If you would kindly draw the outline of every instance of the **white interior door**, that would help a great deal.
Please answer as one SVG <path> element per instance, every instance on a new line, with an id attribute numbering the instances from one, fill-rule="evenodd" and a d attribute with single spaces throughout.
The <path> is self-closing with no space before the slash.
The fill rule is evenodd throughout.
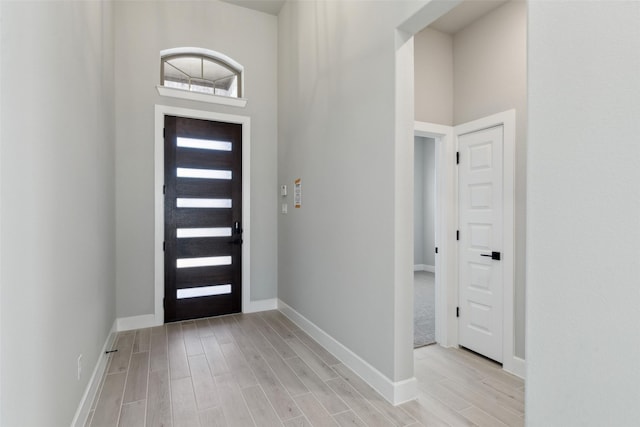
<path id="1" fill-rule="evenodd" d="M 474 351 L 499 362 L 503 360 L 503 266 L 501 260 L 503 245 L 503 125 L 458 136 L 459 158 L 458 176 L 459 224 L 459 344 Z"/>

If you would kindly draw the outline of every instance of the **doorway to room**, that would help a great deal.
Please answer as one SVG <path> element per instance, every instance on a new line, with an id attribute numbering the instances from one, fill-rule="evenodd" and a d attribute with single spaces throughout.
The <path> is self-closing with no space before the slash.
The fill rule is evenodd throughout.
<path id="1" fill-rule="evenodd" d="M 485 10 L 472 10 L 478 2 L 462 2 L 448 14 L 426 7 L 402 28 L 413 37 L 413 45 L 407 44 L 407 50 L 415 55 L 405 64 L 413 69 L 413 94 L 415 129 L 419 129 L 419 124 L 439 123 L 453 130 L 449 142 L 441 145 L 447 152 L 441 175 L 447 183 L 445 194 L 454 194 L 443 203 L 455 207 L 443 212 L 442 221 L 452 222 L 452 227 L 442 228 L 441 238 L 436 245 L 446 278 L 435 276 L 437 296 L 439 280 L 444 282 L 445 297 L 440 301 L 436 296 L 436 327 L 444 332 L 435 340 L 443 346 L 460 346 L 471 347 L 503 363 L 504 370 L 524 376 L 524 278 L 524 248 L 523 216 L 526 158 L 526 2 L 501 1 L 484 4 Z M 479 233 L 492 227 L 461 222 L 458 206 L 464 202 L 479 210 L 481 205 L 498 194 L 481 185 L 472 186 L 467 198 L 458 192 L 459 176 L 456 155 L 464 135 L 503 124 L 505 133 L 504 170 L 505 181 L 502 188 L 503 237 Z M 495 338 L 492 351 L 485 351 L 462 336 L 468 331 L 473 331 L 477 338 L 484 336 Z M 481 300 L 478 296 L 490 288 L 498 290 L 491 301 Z M 464 248 L 469 249 L 466 254 L 477 258 L 459 259 Z M 477 155 L 472 170 L 482 163 Z M 399 50 L 398 63 L 403 63 L 403 51 Z M 502 276 L 502 286 L 492 284 Z M 500 253 L 500 260 L 492 258 L 493 252 Z M 465 295 L 463 291 L 472 290 L 475 296 Z M 446 313 L 438 317 L 438 306 Z M 482 243 L 480 237 L 492 237 Z"/>
<path id="2" fill-rule="evenodd" d="M 436 307 L 435 292 L 435 259 L 437 250 L 435 237 L 436 187 L 435 138 L 415 136 L 414 141 L 414 348 L 436 343 L 436 320 L 435 311 Z"/>

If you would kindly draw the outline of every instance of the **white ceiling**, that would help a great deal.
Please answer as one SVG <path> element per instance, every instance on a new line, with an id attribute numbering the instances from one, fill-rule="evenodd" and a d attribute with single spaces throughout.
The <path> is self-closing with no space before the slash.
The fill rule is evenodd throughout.
<path id="1" fill-rule="evenodd" d="M 465 0 L 451 11 L 440 18 L 430 25 L 430 27 L 442 32 L 450 34 L 454 34 L 467 26 L 473 22 L 509 0 Z M 243 7 L 259 11 L 276 16 L 278 15 L 286 0 L 221 0 L 221 1 Z"/>
<path id="2" fill-rule="evenodd" d="M 221 1 L 232 4 L 251 9 L 263 12 L 269 14 L 277 16 L 285 2 L 285 0 L 221 0 Z"/>
<path id="3" fill-rule="evenodd" d="M 454 34 L 461 30 L 476 20 L 508 1 L 509 0 L 466 0 L 443 16 L 428 26 L 446 34 Z"/>

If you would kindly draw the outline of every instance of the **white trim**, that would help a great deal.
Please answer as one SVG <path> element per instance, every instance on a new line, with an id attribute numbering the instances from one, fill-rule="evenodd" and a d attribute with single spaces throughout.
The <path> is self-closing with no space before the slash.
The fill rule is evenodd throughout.
<path id="1" fill-rule="evenodd" d="M 131 330 L 147 328 L 159 325 L 155 321 L 155 314 L 148 314 L 146 315 L 141 315 L 128 317 L 118 318 L 116 320 L 116 330 L 119 332 Z"/>
<path id="2" fill-rule="evenodd" d="M 394 382 L 371 365 L 291 307 L 282 301 L 278 299 L 278 309 L 281 312 L 334 356 L 354 372 L 388 401 L 394 405 L 398 405 L 407 401 L 414 399 L 417 394 L 417 381 L 415 377 L 410 378 L 402 381 Z"/>
<path id="3" fill-rule="evenodd" d="M 523 359 L 513 355 L 512 361 L 507 368 L 504 364 L 503 369 L 508 372 L 523 379 L 526 379 L 526 361 Z"/>
<path id="4" fill-rule="evenodd" d="M 418 395 L 418 383 L 416 377 L 411 377 L 411 378 L 393 383 L 393 400 L 392 400 L 385 396 L 382 396 L 395 406 L 408 402 L 415 399 Z"/>
<path id="5" fill-rule="evenodd" d="M 239 73 L 239 80 L 238 85 L 241 89 L 241 95 L 246 96 L 245 80 L 244 75 L 245 73 L 243 65 L 226 55 L 222 53 L 208 49 L 193 47 L 178 47 L 166 49 L 160 51 L 160 58 L 167 56 L 181 54 L 194 54 L 206 56 L 220 61 L 236 69 Z M 161 85 L 157 87 L 160 95 L 197 101 L 227 105 L 239 107 L 245 107 L 247 102 L 246 98 L 233 98 L 214 95 L 202 94 L 176 89 L 167 88 Z"/>
<path id="6" fill-rule="evenodd" d="M 456 176 L 455 165 L 453 161 L 455 150 L 453 134 L 453 127 L 444 125 L 415 121 L 414 126 L 414 136 L 435 138 L 436 162 L 436 179 L 435 244 L 438 249 L 438 253 L 435 257 L 435 294 L 436 302 L 435 306 L 436 340 L 443 347 L 457 346 L 457 322 L 455 316 L 455 309 L 457 302 L 457 286 L 453 286 L 457 281 L 457 256 L 455 239 L 456 219 Z"/>
<path id="7" fill-rule="evenodd" d="M 0 102 L 0 164 L 1 166 L 2 141 L 2 103 Z M 0 31 L 0 82 L 2 81 L 1 77 L 2 69 L 2 52 L 4 52 L 2 38 L 2 31 Z M 3 384 L 2 379 L 2 343 L 1 345 L 2 340 L 0 338 L 0 384 Z M 2 319 L 1 311 L 2 303 L 2 281 L 0 275 L 0 319 Z M 1 29 L 3 20 L 2 16 L 3 2 L 0 0 L 0 27 Z M 3 258 L 1 254 L 2 252 L 0 243 L 0 271 L 2 271 L 2 262 Z M 2 200 L 1 191 L 2 185 L 0 185 L 0 212 L 2 212 Z M 2 99 L 2 84 L 0 84 L 0 100 Z M 0 402 L 2 402 L 2 388 L 0 385 Z M 2 420 L 2 409 L 0 404 L 0 420 Z M 1 320 L 0 323 L 0 331 L 3 330 L 1 326 Z M 0 178 L 2 175 L 0 166 L 0 168 Z M 0 225 L 2 223 L 0 214 Z M 0 231 L 0 236 L 4 235 Z M 1 225 L 0 226 L 1 231 Z"/>
<path id="8" fill-rule="evenodd" d="M 503 254 L 501 264 L 503 268 L 503 370 L 510 372 L 521 372 L 523 376 L 525 369 L 520 367 L 521 363 L 516 360 L 515 351 L 514 323 L 515 319 L 514 293 L 515 279 L 515 208 L 514 204 L 515 196 L 515 137 L 516 115 L 515 109 L 507 111 L 462 124 L 455 127 L 456 145 L 458 136 L 468 133 L 496 126 L 503 125 L 503 241 L 502 248 Z"/>
<path id="9" fill-rule="evenodd" d="M 278 301 L 276 297 L 271 299 L 255 300 L 249 302 L 248 306 L 243 308 L 243 313 L 251 313 L 264 311 L 275 310 L 278 308 Z"/>
<path id="10" fill-rule="evenodd" d="M 415 264 L 414 267 L 414 272 L 417 271 L 424 271 L 431 272 L 435 273 L 435 266 L 431 265 L 421 264 Z"/>
<path id="11" fill-rule="evenodd" d="M 155 324 L 160 325 L 164 323 L 164 311 L 162 302 L 164 297 L 164 254 L 162 248 L 162 243 L 164 239 L 164 198 L 162 191 L 164 180 L 164 141 L 163 132 L 165 115 L 169 115 L 215 121 L 242 124 L 242 216 L 243 237 L 242 254 L 242 310 L 249 309 L 251 305 L 250 292 L 251 288 L 250 265 L 250 245 L 251 241 L 250 204 L 251 138 L 250 127 L 251 119 L 247 116 L 234 115 L 162 105 L 155 105 L 155 133 L 154 156 L 155 173 L 154 184 L 155 233 L 154 262 L 154 283 L 155 295 L 154 308 Z"/>
<path id="12" fill-rule="evenodd" d="M 167 56 L 182 54 L 193 54 L 206 56 L 223 62 L 241 72 L 244 72 L 244 67 L 239 63 L 225 54 L 215 51 L 208 49 L 196 47 L 179 47 L 166 49 L 160 51 L 160 57 L 161 59 Z"/>
<path id="13" fill-rule="evenodd" d="M 242 108 L 246 107 L 247 102 L 247 98 L 235 98 L 216 95 L 196 92 L 158 85 L 156 87 L 159 95 L 163 96 L 194 101 L 238 107 Z"/>
<path id="14" fill-rule="evenodd" d="M 97 394 L 101 380 L 107 367 L 108 358 L 106 351 L 112 348 L 115 342 L 116 334 L 116 322 L 115 320 L 102 348 L 90 379 L 71 423 L 71 427 L 81 427 L 85 426 L 92 404 Z"/>

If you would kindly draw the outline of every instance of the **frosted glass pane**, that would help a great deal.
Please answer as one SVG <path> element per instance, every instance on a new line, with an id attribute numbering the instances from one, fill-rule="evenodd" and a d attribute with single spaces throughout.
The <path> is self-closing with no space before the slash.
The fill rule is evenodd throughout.
<path id="1" fill-rule="evenodd" d="M 189 84 L 184 82 L 165 80 L 164 82 L 164 86 L 174 88 L 186 90 L 189 90 Z"/>
<path id="2" fill-rule="evenodd" d="M 183 168 L 177 168 L 177 177 L 188 178 L 220 179 L 231 180 L 232 178 L 232 171 L 224 170 L 201 169 Z"/>
<path id="3" fill-rule="evenodd" d="M 225 285 L 219 285 L 182 289 L 177 289 L 177 299 L 191 298 L 195 297 L 210 296 L 227 294 L 231 294 L 231 287 L 230 283 Z"/>
<path id="4" fill-rule="evenodd" d="M 211 237 L 228 237 L 232 235 L 232 230 L 229 226 L 228 228 L 178 228 L 176 231 L 177 238 L 188 238 Z"/>
<path id="5" fill-rule="evenodd" d="M 231 199 L 215 199 L 193 198 L 176 198 L 176 206 L 179 208 L 232 208 L 232 203 Z"/>
<path id="6" fill-rule="evenodd" d="M 219 256 L 215 257 L 210 257 L 188 258 L 177 258 L 176 263 L 177 268 L 205 267 L 210 266 L 231 265 L 232 261 L 230 256 Z"/>
<path id="7" fill-rule="evenodd" d="M 232 151 L 232 143 L 226 141 L 208 140 L 191 138 L 181 137 L 177 137 L 177 146 L 187 148 L 194 148 L 210 150 L 227 151 Z"/>

